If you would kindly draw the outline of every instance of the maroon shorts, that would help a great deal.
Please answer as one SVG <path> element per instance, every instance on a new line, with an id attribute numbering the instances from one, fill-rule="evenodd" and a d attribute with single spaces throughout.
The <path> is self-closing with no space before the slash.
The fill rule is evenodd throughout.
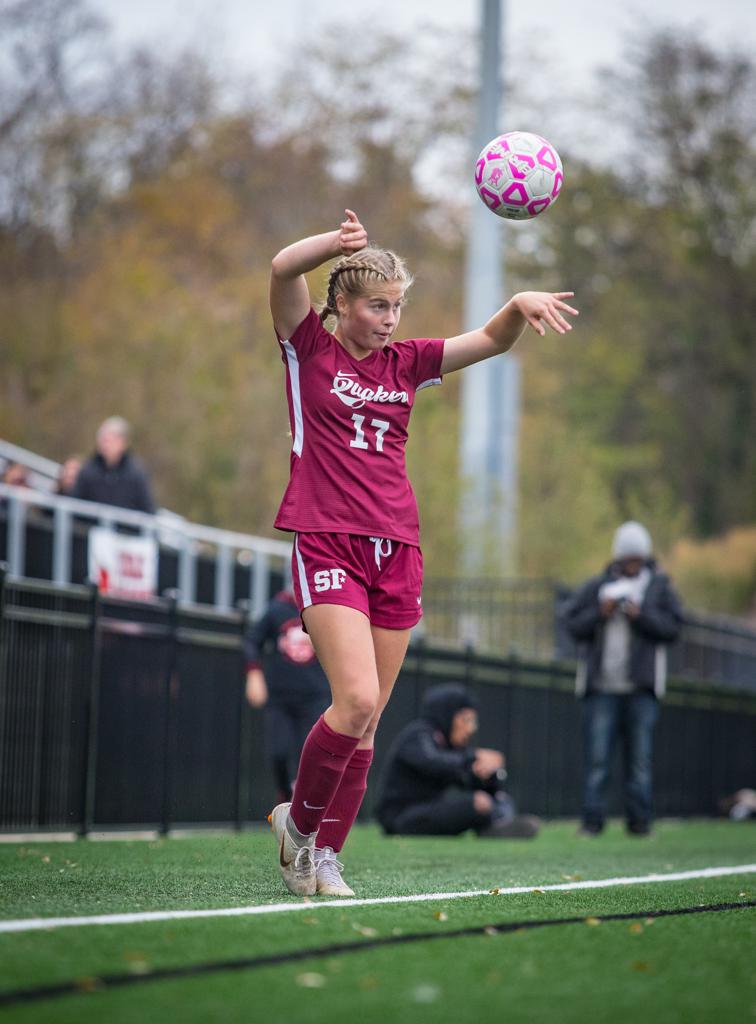
<path id="1" fill-rule="evenodd" d="M 300 612 L 314 604 L 338 604 L 353 608 L 365 614 L 374 626 L 392 629 L 406 629 L 415 626 L 422 616 L 421 597 L 423 563 L 419 547 L 392 540 L 348 534 L 316 533 L 297 533 L 295 537 L 292 559 L 292 575 L 294 592 Z"/>

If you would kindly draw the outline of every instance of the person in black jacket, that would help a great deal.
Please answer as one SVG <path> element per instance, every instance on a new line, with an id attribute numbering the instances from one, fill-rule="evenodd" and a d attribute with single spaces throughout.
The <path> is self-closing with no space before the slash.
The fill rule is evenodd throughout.
<path id="1" fill-rule="evenodd" d="M 631 521 L 622 524 L 615 533 L 612 552 L 613 560 L 603 573 L 585 582 L 567 604 L 564 613 L 567 628 L 580 646 L 576 691 L 584 700 L 584 770 L 582 835 L 596 835 L 603 830 L 605 818 L 604 795 L 616 739 L 622 737 L 625 771 L 624 787 L 627 828 L 632 835 L 648 835 L 653 819 L 653 733 L 666 683 L 666 647 L 678 637 L 683 617 L 680 602 L 666 574 L 660 572 L 652 556 L 652 543 L 648 531 L 639 523 Z"/>
<path id="2" fill-rule="evenodd" d="M 122 417 L 111 417 L 103 422 L 98 429 L 96 437 L 96 450 L 80 469 L 72 493 L 72 497 L 95 502 L 154 514 L 155 508 L 147 475 L 141 464 L 129 451 L 130 437 L 130 426 Z"/>
<path id="3" fill-rule="evenodd" d="M 324 672 L 316 657 L 312 642 L 303 628 L 294 595 L 283 590 L 273 598 L 265 612 L 245 636 L 244 647 L 247 666 L 246 698 L 252 707 L 265 709 L 265 730 L 267 750 L 278 792 L 278 803 L 292 799 L 292 780 L 296 772 L 302 745 L 313 725 L 330 704 L 330 689 Z"/>
<path id="4" fill-rule="evenodd" d="M 472 829 L 481 837 L 533 837 L 539 829 L 540 821 L 531 815 L 517 815 L 513 801 L 501 788 L 505 775 L 503 755 L 499 751 L 471 746 L 470 741 L 477 728 L 477 700 L 465 686 L 445 683 L 431 688 L 424 696 L 420 718 L 407 725 L 396 739 L 389 752 L 383 774 L 376 815 L 386 833 L 406 835 L 456 835 Z"/>

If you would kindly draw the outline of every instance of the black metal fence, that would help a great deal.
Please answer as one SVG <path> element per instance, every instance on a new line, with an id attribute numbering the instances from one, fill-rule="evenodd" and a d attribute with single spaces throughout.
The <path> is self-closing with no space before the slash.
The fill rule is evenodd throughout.
<path id="1" fill-rule="evenodd" d="M 144 604 L 101 599 L 91 588 L 5 579 L 0 584 L 0 830 L 64 829 L 85 832 L 94 828 L 142 826 L 164 830 L 186 824 L 236 824 L 262 821 L 275 794 L 266 768 L 261 714 L 245 706 L 241 638 L 245 625 L 242 613 L 217 613 L 205 607 L 184 608 L 165 598 Z M 580 752 L 580 707 L 572 694 L 572 666 L 483 655 L 421 643 L 412 646 L 379 731 L 374 774 L 378 774 L 387 746 L 400 728 L 417 713 L 426 686 L 447 679 L 464 680 L 475 689 L 481 701 L 480 743 L 506 751 L 512 792 L 523 809 L 548 816 L 577 815 L 579 808 Z M 756 776 L 756 697 L 746 692 L 687 685 L 679 680 L 673 683 L 660 723 L 657 764 L 657 811 L 662 814 L 710 814 L 721 796 L 752 783 Z M 363 814 L 370 815 L 373 784 Z"/>

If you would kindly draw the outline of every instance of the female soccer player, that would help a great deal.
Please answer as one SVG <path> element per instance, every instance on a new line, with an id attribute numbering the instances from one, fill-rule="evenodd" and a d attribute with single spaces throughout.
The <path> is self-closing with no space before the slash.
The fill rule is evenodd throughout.
<path id="1" fill-rule="evenodd" d="M 295 533 L 292 569 L 295 593 L 304 623 L 330 683 L 332 703 L 312 729 L 303 747 L 292 803 L 279 804 L 269 817 L 279 846 L 279 865 L 286 886 L 295 894 L 353 895 L 337 858 L 364 798 L 375 730 L 405 656 L 411 629 L 421 617 L 422 564 L 416 502 L 406 474 L 404 451 L 410 414 L 416 393 L 451 372 L 509 350 L 529 323 L 542 336 L 547 326 L 562 335 L 572 328 L 563 315 L 578 313 L 564 301 L 574 293 L 519 292 L 481 328 L 453 338 L 392 341 L 411 279 L 402 261 L 393 252 L 368 246 L 367 233 L 354 212 L 346 209 L 346 219 L 337 230 L 299 240 L 278 253 L 271 264 L 270 306 L 287 373 L 286 385 L 293 439 L 289 483 L 274 525 Z M 312 308 L 304 274 L 339 256 L 331 271 L 325 304 L 319 316 Z M 330 317 L 336 318 L 332 334 L 323 325 Z"/>

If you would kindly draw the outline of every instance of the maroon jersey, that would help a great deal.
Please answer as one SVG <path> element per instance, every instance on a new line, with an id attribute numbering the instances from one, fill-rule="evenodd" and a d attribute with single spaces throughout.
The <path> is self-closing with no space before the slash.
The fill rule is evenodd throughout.
<path id="1" fill-rule="evenodd" d="M 392 343 L 357 361 L 323 325 L 313 309 L 288 340 L 279 338 L 286 371 L 286 386 L 293 440 L 290 467 L 290 480 L 275 521 L 276 528 L 304 533 L 317 531 L 384 537 L 418 546 L 419 530 L 417 503 L 406 474 L 405 453 L 408 424 L 416 392 L 427 386 L 440 383 L 444 339 L 414 339 Z"/>

